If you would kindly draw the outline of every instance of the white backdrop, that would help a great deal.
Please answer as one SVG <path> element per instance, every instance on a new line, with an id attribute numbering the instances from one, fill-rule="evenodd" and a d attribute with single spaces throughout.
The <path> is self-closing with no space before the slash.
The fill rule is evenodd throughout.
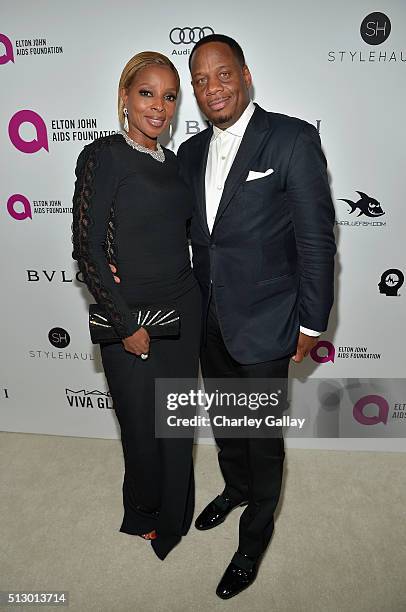
<path id="1" fill-rule="evenodd" d="M 319 347 L 303 366 L 291 365 L 293 377 L 337 378 L 344 387 L 354 389 L 354 379 L 404 379 L 405 303 L 402 275 L 406 274 L 403 240 L 405 227 L 404 116 L 406 53 L 405 41 L 406 7 L 403 0 L 381 1 L 378 16 L 376 6 L 366 1 L 343 0 L 339 2 L 288 0 L 282 3 L 258 0 L 254 3 L 206 1 L 202 7 L 182 1 L 159 5 L 159 15 L 145 0 L 102 0 L 94 3 L 15 0 L 2 10 L 0 29 L 0 80 L 1 86 L 0 135 L 1 160 L 0 207 L 2 258 L 2 288 L 0 402 L 2 430 L 95 437 L 116 438 L 118 432 L 97 349 L 90 344 L 87 328 L 87 303 L 92 300 L 76 277 L 76 265 L 71 258 L 70 227 L 75 161 L 82 147 L 94 137 L 117 130 L 116 91 L 121 69 L 131 56 L 143 50 L 156 50 L 168 54 L 180 70 L 182 90 L 174 136 L 169 146 L 175 150 L 184 139 L 205 126 L 192 94 L 187 63 L 192 43 L 189 27 L 197 39 L 200 30 L 229 34 L 241 43 L 254 79 L 253 97 L 263 108 L 304 118 L 318 127 L 329 164 L 337 221 L 337 296 L 328 331 L 322 337 L 329 345 Z M 354 420 L 354 438 L 289 440 L 288 445 L 315 448 L 344 448 L 404 450 L 406 392 L 393 397 L 390 381 L 381 380 L 377 386 L 389 409 L 387 422 L 371 424 L 378 405 L 367 405 L 363 424 Z M 300 414 L 302 382 L 292 387 L 292 412 Z M 383 290 L 397 295 L 380 294 L 378 285 L 384 273 Z M 353 212 L 345 199 L 360 204 Z"/>

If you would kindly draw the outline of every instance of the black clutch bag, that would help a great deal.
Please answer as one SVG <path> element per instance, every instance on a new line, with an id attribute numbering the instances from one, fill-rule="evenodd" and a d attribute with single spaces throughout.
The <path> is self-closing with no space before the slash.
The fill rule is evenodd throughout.
<path id="1" fill-rule="evenodd" d="M 132 313 L 138 324 L 145 328 L 151 338 L 167 337 L 178 336 L 180 332 L 180 316 L 177 310 L 166 307 L 160 307 L 155 306 L 151 307 L 136 308 L 132 309 Z M 101 306 L 97 304 L 89 304 L 89 327 L 91 340 L 93 344 L 108 342 L 106 343 L 119 342 L 122 340 L 117 334 L 109 318 L 106 310 Z"/>

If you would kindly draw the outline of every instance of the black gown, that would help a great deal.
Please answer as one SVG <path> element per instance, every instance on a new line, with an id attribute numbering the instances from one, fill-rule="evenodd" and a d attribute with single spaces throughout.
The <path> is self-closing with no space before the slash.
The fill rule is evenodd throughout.
<path id="1" fill-rule="evenodd" d="M 154 413 L 154 378 L 197 378 L 201 308 L 200 291 L 191 269 L 187 237 L 187 223 L 193 213 L 190 193 L 178 173 L 177 159 L 173 152 L 164 147 L 165 161 L 161 163 L 148 154 L 133 149 L 120 134 L 99 138 L 82 150 L 77 162 L 75 192 L 73 200 L 73 256 L 78 262 L 86 283 L 95 300 L 106 308 L 121 339 L 130 336 L 140 327 L 131 314 L 131 306 L 163 304 L 179 309 L 181 319 L 181 333 L 179 338 L 151 339 L 149 359 L 145 360 L 125 350 L 122 343 L 101 345 L 102 362 L 120 427 L 125 467 L 123 486 L 124 515 L 120 531 L 136 535 L 156 529 L 158 537 L 150 542 L 158 557 L 163 559 L 190 527 L 194 506 L 194 484 L 192 454 L 192 439 L 155 438 Z M 121 282 L 116 285 L 109 267 L 109 261 L 117 266 Z"/>

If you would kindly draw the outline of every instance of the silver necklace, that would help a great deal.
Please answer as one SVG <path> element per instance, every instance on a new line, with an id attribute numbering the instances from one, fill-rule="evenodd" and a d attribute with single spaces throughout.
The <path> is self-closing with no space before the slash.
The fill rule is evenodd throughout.
<path id="1" fill-rule="evenodd" d="M 129 146 L 136 150 L 140 152 L 149 154 L 156 160 L 160 162 L 165 162 L 165 155 L 163 150 L 159 142 L 157 142 L 157 150 L 152 150 L 148 148 L 141 145 L 129 137 L 126 131 L 120 130 L 120 134 L 122 135 Z"/>

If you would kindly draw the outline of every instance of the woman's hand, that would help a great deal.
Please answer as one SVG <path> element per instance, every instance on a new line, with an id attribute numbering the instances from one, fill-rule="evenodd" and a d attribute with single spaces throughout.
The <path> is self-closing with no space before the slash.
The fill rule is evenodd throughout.
<path id="1" fill-rule="evenodd" d="M 149 353 L 149 349 L 150 339 L 148 332 L 142 327 L 130 336 L 122 340 L 125 350 L 136 355 L 147 354 Z"/>

